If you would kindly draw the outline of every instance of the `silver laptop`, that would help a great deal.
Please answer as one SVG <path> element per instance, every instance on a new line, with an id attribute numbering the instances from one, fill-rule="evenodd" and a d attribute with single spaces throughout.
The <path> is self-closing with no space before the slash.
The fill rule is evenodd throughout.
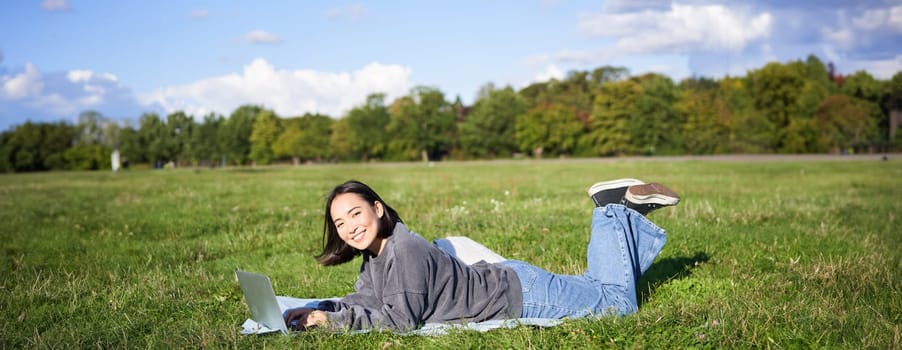
<path id="1" fill-rule="evenodd" d="M 284 334 L 288 334 L 288 329 L 284 320 L 270 280 L 267 276 L 254 273 L 236 270 L 236 275 L 245 298 L 246 303 L 250 309 L 253 320 L 273 330 L 278 330 Z"/>

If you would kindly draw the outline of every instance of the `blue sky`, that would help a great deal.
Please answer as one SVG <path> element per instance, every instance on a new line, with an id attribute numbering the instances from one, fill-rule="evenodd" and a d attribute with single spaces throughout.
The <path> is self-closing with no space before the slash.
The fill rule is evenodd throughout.
<path id="1" fill-rule="evenodd" d="M 318 111 L 338 118 L 373 92 L 386 92 L 390 101 L 419 85 L 436 86 L 451 100 L 458 96 L 466 103 L 472 103 L 480 87 L 487 83 L 520 88 L 534 82 L 563 77 L 570 69 L 589 70 L 606 65 L 625 66 L 634 74 L 656 71 L 677 80 L 690 76 L 742 75 L 771 61 L 787 62 L 814 54 L 846 75 L 862 69 L 883 80 L 902 70 L 902 0 L 819 1 L 777 0 L 735 1 L 731 0 L 483 1 L 366 1 L 346 2 L 209 0 L 199 1 L 22 0 L 0 2 L 0 131 L 27 121 L 74 121 L 85 110 L 95 110 L 112 119 L 134 122 L 145 112 L 170 113 L 181 109 L 198 118 L 212 112 L 227 115 L 241 104 L 261 104 L 285 118 Z"/>

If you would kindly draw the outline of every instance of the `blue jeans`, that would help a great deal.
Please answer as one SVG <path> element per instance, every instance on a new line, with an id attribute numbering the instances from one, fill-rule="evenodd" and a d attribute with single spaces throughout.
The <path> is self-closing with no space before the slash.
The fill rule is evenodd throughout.
<path id="1" fill-rule="evenodd" d="M 590 239 L 587 252 L 588 262 L 584 275 L 564 275 L 554 274 L 527 263 L 519 261 L 506 261 L 501 263 L 513 268 L 520 280 L 523 296 L 522 318 L 558 318 L 614 314 L 625 315 L 637 311 L 637 297 L 636 284 L 641 275 L 648 269 L 663 247 L 666 241 L 666 232 L 637 212 L 618 204 L 610 204 L 602 208 L 596 208 L 593 213 Z"/>

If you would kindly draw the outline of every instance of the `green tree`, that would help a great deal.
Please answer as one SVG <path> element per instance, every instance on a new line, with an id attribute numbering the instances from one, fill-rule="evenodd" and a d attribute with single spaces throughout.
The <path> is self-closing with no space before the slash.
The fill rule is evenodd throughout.
<path id="1" fill-rule="evenodd" d="M 517 116 L 526 113 L 526 102 L 510 86 L 503 89 L 497 90 L 491 89 L 485 92 L 482 98 L 476 101 L 471 112 L 459 126 L 460 130 L 460 142 L 462 150 L 467 155 L 477 157 L 508 157 L 518 149 L 515 136 Z"/>
<path id="2" fill-rule="evenodd" d="M 166 147 L 168 140 L 168 134 L 165 123 L 156 113 L 146 113 L 139 119 L 138 140 L 139 149 L 142 149 L 145 157 L 154 167 L 161 166 L 165 161 L 169 160 Z M 133 154 L 123 154 L 126 156 L 132 158 Z"/>
<path id="3" fill-rule="evenodd" d="M 334 121 L 332 125 L 332 131 L 330 137 L 330 145 L 332 152 L 332 156 L 337 160 L 356 160 L 361 159 L 351 150 L 350 137 L 349 138 L 351 125 L 347 118 L 343 118 Z"/>
<path id="4" fill-rule="evenodd" d="M 217 163 L 222 156 L 223 152 L 218 142 L 217 136 L 220 128 L 225 120 L 222 116 L 214 113 L 210 113 L 204 116 L 203 122 L 198 124 L 192 129 L 189 142 L 190 158 L 198 165 L 212 165 Z"/>
<path id="5" fill-rule="evenodd" d="M 6 158 L 1 163 L 5 163 L 4 168 L 15 172 L 64 169 L 68 167 L 64 155 L 65 151 L 72 146 L 77 134 L 77 129 L 63 122 L 53 123 L 34 123 L 29 121 L 18 126 L 4 136 L 1 154 Z"/>
<path id="6" fill-rule="evenodd" d="M 851 75 L 847 76 L 842 86 L 841 92 L 847 95 L 872 104 L 876 107 L 872 116 L 877 130 L 874 136 L 874 143 L 881 144 L 885 144 L 889 142 L 890 126 L 890 115 L 891 111 L 887 103 L 889 90 L 892 83 L 878 80 L 865 71 L 861 70 Z"/>
<path id="7" fill-rule="evenodd" d="M 798 101 L 805 84 L 804 73 L 805 69 L 797 67 L 801 64 L 797 62 L 787 65 L 773 62 L 760 69 L 750 72 L 748 76 L 749 92 L 750 90 L 756 108 L 766 119 L 768 128 L 772 136 L 770 144 L 770 150 L 782 150 L 788 126 L 792 120 L 798 116 Z"/>
<path id="8" fill-rule="evenodd" d="M 440 159 L 449 153 L 456 138 L 456 118 L 450 105 L 445 99 L 443 93 L 435 88 L 419 86 L 412 89 L 409 95 L 397 99 L 391 109 L 391 119 L 386 129 L 391 137 L 389 147 L 392 157 L 407 160 L 412 160 L 418 157 L 424 160 L 435 159 Z"/>
<path id="9" fill-rule="evenodd" d="M 624 80 L 629 78 L 630 73 L 628 69 L 624 67 L 605 66 L 594 69 L 591 73 L 590 78 L 590 86 L 593 92 L 598 92 L 603 84 Z"/>
<path id="10" fill-rule="evenodd" d="M 898 151 L 902 148 L 902 133 L 899 132 L 900 127 L 893 124 L 894 120 L 898 123 L 902 121 L 902 71 L 895 74 L 887 83 L 883 106 L 887 112 L 887 114 L 890 118 L 888 129 L 889 139 L 893 148 Z"/>
<path id="11" fill-rule="evenodd" d="M 291 157 L 294 164 L 299 164 L 303 160 L 319 161 L 332 155 L 331 148 L 333 119 L 327 116 L 319 114 L 306 114 L 302 117 L 283 120 L 284 132 L 280 134 L 273 144 L 273 152 L 280 157 Z"/>
<path id="12" fill-rule="evenodd" d="M 380 158 L 384 156 L 388 140 L 386 129 L 391 119 L 390 113 L 384 102 L 385 95 L 380 93 L 369 95 L 363 105 L 352 108 L 345 117 L 341 127 L 347 127 L 346 136 L 347 148 L 352 156 L 365 161 L 374 158 Z"/>
<path id="13" fill-rule="evenodd" d="M 257 164 L 266 165 L 271 163 L 274 157 L 273 150 L 273 145 L 281 132 L 281 127 L 279 118 L 271 111 L 267 110 L 263 110 L 255 118 L 252 131 L 250 137 L 250 159 Z"/>
<path id="14" fill-rule="evenodd" d="M 176 166 L 180 166 L 183 160 L 190 159 L 192 153 L 190 140 L 195 124 L 193 118 L 181 111 L 177 111 L 168 115 L 165 125 L 166 133 L 164 144 L 164 159 L 173 161 Z"/>
<path id="15" fill-rule="evenodd" d="M 330 148 L 332 127 L 334 120 L 328 116 L 320 114 L 306 114 L 300 118 L 301 122 L 302 136 L 300 143 L 300 155 L 302 159 L 321 161 L 325 158 L 331 157 L 331 152 Z"/>
<path id="16" fill-rule="evenodd" d="M 748 79 L 735 77 L 726 77 L 717 82 L 717 95 L 726 105 L 729 112 L 732 125 L 729 144 L 724 146 L 728 153 L 762 153 L 771 151 L 774 137 L 771 123 L 762 113 L 755 108 L 754 99 L 748 85 Z"/>
<path id="17" fill-rule="evenodd" d="M 709 154 L 729 152 L 733 130 L 733 124 L 732 115 L 726 100 L 718 93 L 719 89 L 715 81 L 714 85 L 708 85 L 709 82 L 692 79 L 680 83 L 683 88 L 680 96 L 674 107 L 675 112 L 687 121 L 682 126 L 681 134 L 685 141 L 686 151 L 692 154 Z"/>
<path id="18" fill-rule="evenodd" d="M 111 143 L 107 140 L 104 140 L 104 124 L 106 124 L 107 120 L 103 115 L 96 111 L 90 110 L 81 113 L 78 117 L 78 122 L 76 126 L 78 137 L 76 141 L 77 144 L 90 145 L 96 144 Z"/>
<path id="19" fill-rule="evenodd" d="M 874 106 L 869 102 L 840 94 L 827 97 L 817 111 L 817 128 L 820 134 L 822 144 L 827 145 L 832 152 L 839 152 L 869 144 L 877 130 L 875 120 L 871 117 Z"/>
<path id="20" fill-rule="evenodd" d="M 281 122 L 282 127 L 282 131 L 273 143 L 272 148 L 274 156 L 278 158 L 291 158 L 294 165 L 299 165 L 300 163 L 302 152 L 300 144 L 303 138 L 302 122 L 300 117 L 295 118 L 287 118 Z"/>
<path id="21" fill-rule="evenodd" d="M 570 155 L 576 148 L 580 135 L 584 132 L 585 126 L 582 120 L 580 120 L 572 108 L 559 104 L 551 104 L 547 106 L 535 108 L 517 118 L 515 136 L 521 150 L 531 153 L 534 157 Z"/>
<path id="22" fill-rule="evenodd" d="M 669 77 L 654 73 L 650 73 L 635 78 L 641 86 L 641 93 L 637 102 L 637 112 L 630 116 L 629 128 L 633 145 L 635 149 L 644 154 L 650 155 L 655 154 L 678 154 L 684 152 L 682 136 L 679 131 L 683 125 L 685 119 L 674 111 L 674 106 L 677 100 L 677 90 L 675 85 Z"/>
<path id="23" fill-rule="evenodd" d="M 585 148 L 595 155 L 619 155 L 636 153 L 637 149 L 634 143 L 631 123 L 634 116 L 639 114 L 639 103 L 644 91 L 638 81 L 630 79 L 602 85 L 600 93 L 596 95 L 588 129 L 582 140 Z"/>
<path id="24" fill-rule="evenodd" d="M 220 146 L 225 153 L 228 162 L 237 165 L 244 165 L 249 160 L 250 152 L 250 136 L 252 132 L 255 118 L 263 109 L 262 107 L 253 105 L 243 105 L 236 109 L 223 124 L 219 130 L 218 138 Z"/>
<path id="25" fill-rule="evenodd" d="M 64 158 L 71 169 L 78 170 L 87 170 L 110 169 L 111 165 L 111 150 L 99 144 L 79 144 L 64 151 Z"/>
<path id="26" fill-rule="evenodd" d="M 123 165 L 133 163 L 148 162 L 140 139 L 138 130 L 128 125 L 124 125 L 119 132 L 119 148 Z"/>
<path id="27" fill-rule="evenodd" d="M 526 101 L 527 109 L 532 109 L 543 105 L 547 105 L 551 103 L 552 99 L 549 92 L 549 88 L 554 80 L 547 82 L 539 82 L 533 83 L 525 87 L 518 92 L 521 96 Z"/>

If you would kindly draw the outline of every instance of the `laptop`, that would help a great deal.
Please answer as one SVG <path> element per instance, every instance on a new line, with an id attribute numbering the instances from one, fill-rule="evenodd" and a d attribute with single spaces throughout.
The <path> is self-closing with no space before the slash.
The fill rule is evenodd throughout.
<path id="1" fill-rule="evenodd" d="M 236 275 L 248 306 L 254 321 L 274 331 L 281 331 L 282 334 L 289 334 L 288 329 L 284 320 L 270 280 L 267 276 L 254 273 L 236 270 Z M 257 334 L 268 333 L 265 329 L 260 329 Z"/>

